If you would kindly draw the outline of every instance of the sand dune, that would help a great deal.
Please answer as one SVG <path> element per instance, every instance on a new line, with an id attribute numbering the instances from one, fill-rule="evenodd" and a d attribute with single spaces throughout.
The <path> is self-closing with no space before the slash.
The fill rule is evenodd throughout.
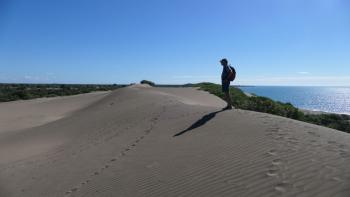
<path id="1" fill-rule="evenodd" d="M 0 196 L 128 196 L 132 197 L 141 196 L 283 196 L 350 196 L 350 134 L 267 114 L 240 110 L 220 111 L 225 104 L 222 100 L 205 92 L 190 88 L 155 88 L 137 85 L 113 91 L 91 104 L 76 110 L 69 115 L 36 127 L 13 130 L 0 135 Z M 8 127 L 3 121 L 0 129 Z"/>
<path id="2" fill-rule="evenodd" d="M 92 93 L 62 97 L 42 98 L 30 100 L 23 101 L 19 101 L 0 103 L 0 134 L 5 132 L 23 129 L 42 125 L 46 123 L 60 119 L 74 111 L 82 108 L 100 99 L 104 96 L 110 92 L 94 92 Z"/>

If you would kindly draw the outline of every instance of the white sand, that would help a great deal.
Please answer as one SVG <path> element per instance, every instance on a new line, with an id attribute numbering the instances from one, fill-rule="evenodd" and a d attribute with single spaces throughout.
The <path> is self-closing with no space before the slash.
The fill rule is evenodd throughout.
<path id="1" fill-rule="evenodd" d="M 224 102 L 213 95 L 190 88 L 155 88 L 139 85 L 116 90 L 93 104 L 76 111 L 63 118 L 37 127 L 7 132 L 0 136 L 0 196 L 131 196 L 277 196 L 350 196 L 350 135 L 342 132 L 267 114 L 239 110 L 235 110 L 212 113 L 225 106 Z M 193 124 L 194 129 L 186 131 Z"/>
<path id="2" fill-rule="evenodd" d="M 70 113 L 74 111 L 82 108 L 100 99 L 108 94 L 110 92 L 94 92 L 90 93 L 70 96 L 61 97 L 43 98 L 38 98 L 38 99 L 0 103 L 0 133 L 28 128 L 42 125 L 49 122 L 57 120 L 66 116 Z"/>

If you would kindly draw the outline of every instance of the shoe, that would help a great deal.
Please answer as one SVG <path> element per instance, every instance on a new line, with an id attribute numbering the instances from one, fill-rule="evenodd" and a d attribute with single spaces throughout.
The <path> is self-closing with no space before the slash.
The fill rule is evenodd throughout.
<path id="1" fill-rule="evenodd" d="M 232 108 L 233 107 L 229 105 L 224 108 L 222 109 L 225 110 L 231 110 Z"/>

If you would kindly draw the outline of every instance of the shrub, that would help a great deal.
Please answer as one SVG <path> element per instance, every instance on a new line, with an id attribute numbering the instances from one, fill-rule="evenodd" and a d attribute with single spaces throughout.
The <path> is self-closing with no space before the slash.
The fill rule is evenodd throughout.
<path id="1" fill-rule="evenodd" d="M 151 81 L 145 80 L 143 80 L 139 83 L 143 84 L 147 84 L 151 86 L 155 86 L 155 83 Z"/>

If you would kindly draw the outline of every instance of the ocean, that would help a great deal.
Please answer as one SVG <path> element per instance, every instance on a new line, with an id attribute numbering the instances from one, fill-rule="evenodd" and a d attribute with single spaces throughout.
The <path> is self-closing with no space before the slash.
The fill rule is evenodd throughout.
<path id="1" fill-rule="evenodd" d="M 268 97 L 274 100 L 284 102 L 288 102 L 299 108 L 304 109 L 315 111 L 321 111 L 334 113 L 345 114 L 350 114 L 350 87 L 316 87 L 294 86 L 254 86 L 250 87 L 238 87 L 245 92 L 252 93 L 259 96 L 263 96 Z"/>

